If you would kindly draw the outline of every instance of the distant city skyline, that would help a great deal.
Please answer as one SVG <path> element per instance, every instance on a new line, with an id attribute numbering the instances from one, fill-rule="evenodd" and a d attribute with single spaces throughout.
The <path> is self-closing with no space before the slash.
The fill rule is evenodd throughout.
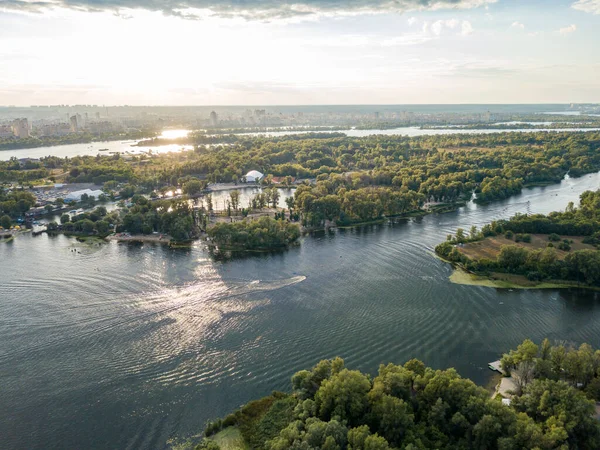
<path id="1" fill-rule="evenodd" d="M 90 104 L 109 105 L 263 105 L 433 104 L 600 103 L 600 32 L 600 0 L 527 1 L 507 0 L 309 0 L 287 1 L 260 0 L 238 1 L 200 0 L 149 2 L 141 0 L 77 0 L 39 1 L 14 0 L 0 3 L 0 105 Z"/>

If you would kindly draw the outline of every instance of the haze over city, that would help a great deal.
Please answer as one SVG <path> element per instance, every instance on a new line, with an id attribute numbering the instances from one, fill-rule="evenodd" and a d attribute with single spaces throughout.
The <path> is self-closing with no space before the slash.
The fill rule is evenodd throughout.
<path id="1" fill-rule="evenodd" d="M 49 1 L 5 0 L 0 5 L 0 105 L 63 104 L 204 105 L 462 103 L 562 103 L 599 101 L 600 46 L 600 0 L 552 0 L 548 1 L 484 0 L 356 0 L 348 2 L 324 0 L 226 2 L 218 0 L 174 0 L 167 2 L 146 2 L 142 0 L 55 0 Z"/>

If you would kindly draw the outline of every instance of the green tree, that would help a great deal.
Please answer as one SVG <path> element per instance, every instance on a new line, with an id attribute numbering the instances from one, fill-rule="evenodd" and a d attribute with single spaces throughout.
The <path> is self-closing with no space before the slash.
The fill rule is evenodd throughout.
<path id="1" fill-rule="evenodd" d="M 230 200 L 232 208 L 237 212 L 237 211 L 239 207 L 240 196 L 240 192 L 237 190 L 235 190 L 230 192 Z"/>
<path id="2" fill-rule="evenodd" d="M 191 179 L 184 184 L 182 190 L 183 194 L 190 196 L 195 196 L 200 194 L 204 188 L 204 183 L 203 183 L 199 180 L 195 179 Z"/>
<path id="3" fill-rule="evenodd" d="M 206 197 L 207 210 L 209 213 L 213 211 L 213 205 L 212 198 L 212 194 L 208 194 Z"/>
<path id="4" fill-rule="evenodd" d="M 357 371 L 350 371 L 344 368 L 342 371 L 323 381 L 315 396 L 319 416 L 325 420 L 328 420 L 335 416 L 350 423 L 356 423 L 366 411 L 368 406 L 368 393 L 371 387 L 369 379 L 364 375 Z"/>
<path id="5" fill-rule="evenodd" d="M 109 223 L 103 220 L 98 220 L 100 221 L 95 222 L 95 228 L 99 234 L 106 234 L 109 230 Z"/>
<path id="6" fill-rule="evenodd" d="M 11 227 L 12 223 L 12 222 L 11 218 L 7 215 L 5 214 L 0 217 L 0 226 L 3 228 L 8 229 Z"/>
<path id="7" fill-rule="evenodd" d="M 534 380 L 526 389 L 523 396 L 514 398 L 512 405 L 517 411 L 525 413 L 536 422 L 542 425 L 545 434 L 550 434 L 553 439 L 559 442 L 562 435 L 569 448 L 600 448 L 600 424 L 594 417 L 595 412 L 594 403 L 586 399 L 584 394 L 562 381 L 546 380 Z"/>

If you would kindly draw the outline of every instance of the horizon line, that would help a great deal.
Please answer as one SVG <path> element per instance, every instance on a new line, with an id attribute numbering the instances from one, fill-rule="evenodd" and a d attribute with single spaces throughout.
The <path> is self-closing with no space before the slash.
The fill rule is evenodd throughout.
<path id="1" fill-rule="evenodd" d="M 465 106 L 508 106 L 515 105 L 519 106 L 538 105 L 563 105 L 567 106 L 574 105 L 580 106 L 589 105 L 600 105 L 600 102 L 592 102 L 550 102 L 518 103 L 473 103 L 469 102 L 461 103 L 333 103 L 329 104 L 325 103 L 317 103 L 305 104 L 301 103 L 263 104 L 198 104 L 194 105 L 178 104 L 107 104 L 88 104 L 84 103 L 76 104 L 41 104 L 19 105 L 0 105 L 0 108 L 24 108 L 65 106 L 63 107 L 85 106 L 108 107 L 201 107 L 245 107 L 260 106 L 264 107 L 317 106 L 452 106 L 456 105 Z"/>

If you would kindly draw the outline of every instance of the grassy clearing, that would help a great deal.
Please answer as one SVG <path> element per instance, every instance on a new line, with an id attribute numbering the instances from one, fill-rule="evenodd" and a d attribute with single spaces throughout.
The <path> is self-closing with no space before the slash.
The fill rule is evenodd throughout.
<path id="1" fill-rule="evenodd" d="M 590 288 L 586 286 L 579 286 L 573 283 L 551 282 L 534 282 L 529 280 L 525 277 L 520 275 L 493 272 L 490 277 L 479 276 L 467 272 L 460 268 L 456 268 L 449 278 L 451 282 L 456 284 L 478 286 L 505 289 L 551 289 L 575 287 L 584 288 Z"/>
<path id="2" fill-rule="evenodd" d="M 489 237 L 479 241 L 466 244 L 461 247 L 457 247 L 459 251 L 474 261 L 484 258 L 495 260 L 501 251 L 502 246 L 509 245 L 515 245 L 531 250 L 547 248 L 549 242 L 548 235 L 540 234 L 531 234 L 531 243 L 519 242 L 500 236 Z M 566 239 L 573 242 L 571 245 L 571 251 L 581 250 L 585 249 L 596 250 L 594 246 L 581 242 L 585 237 L 577 236 L 561 236 L 561 240 Z M 556 252 L 559 259 L 563 259 L 570 253 L 565 251 L 560 250 L 555 247 Z"/>
<path id="3" fill-rule="evenodd" d="M 224 429 L 210 438 L 214 441 L 220 446 L 221 450 L 247 450 L 250 448 L 245 441 L 238 427 L 231 426 Z"/>

